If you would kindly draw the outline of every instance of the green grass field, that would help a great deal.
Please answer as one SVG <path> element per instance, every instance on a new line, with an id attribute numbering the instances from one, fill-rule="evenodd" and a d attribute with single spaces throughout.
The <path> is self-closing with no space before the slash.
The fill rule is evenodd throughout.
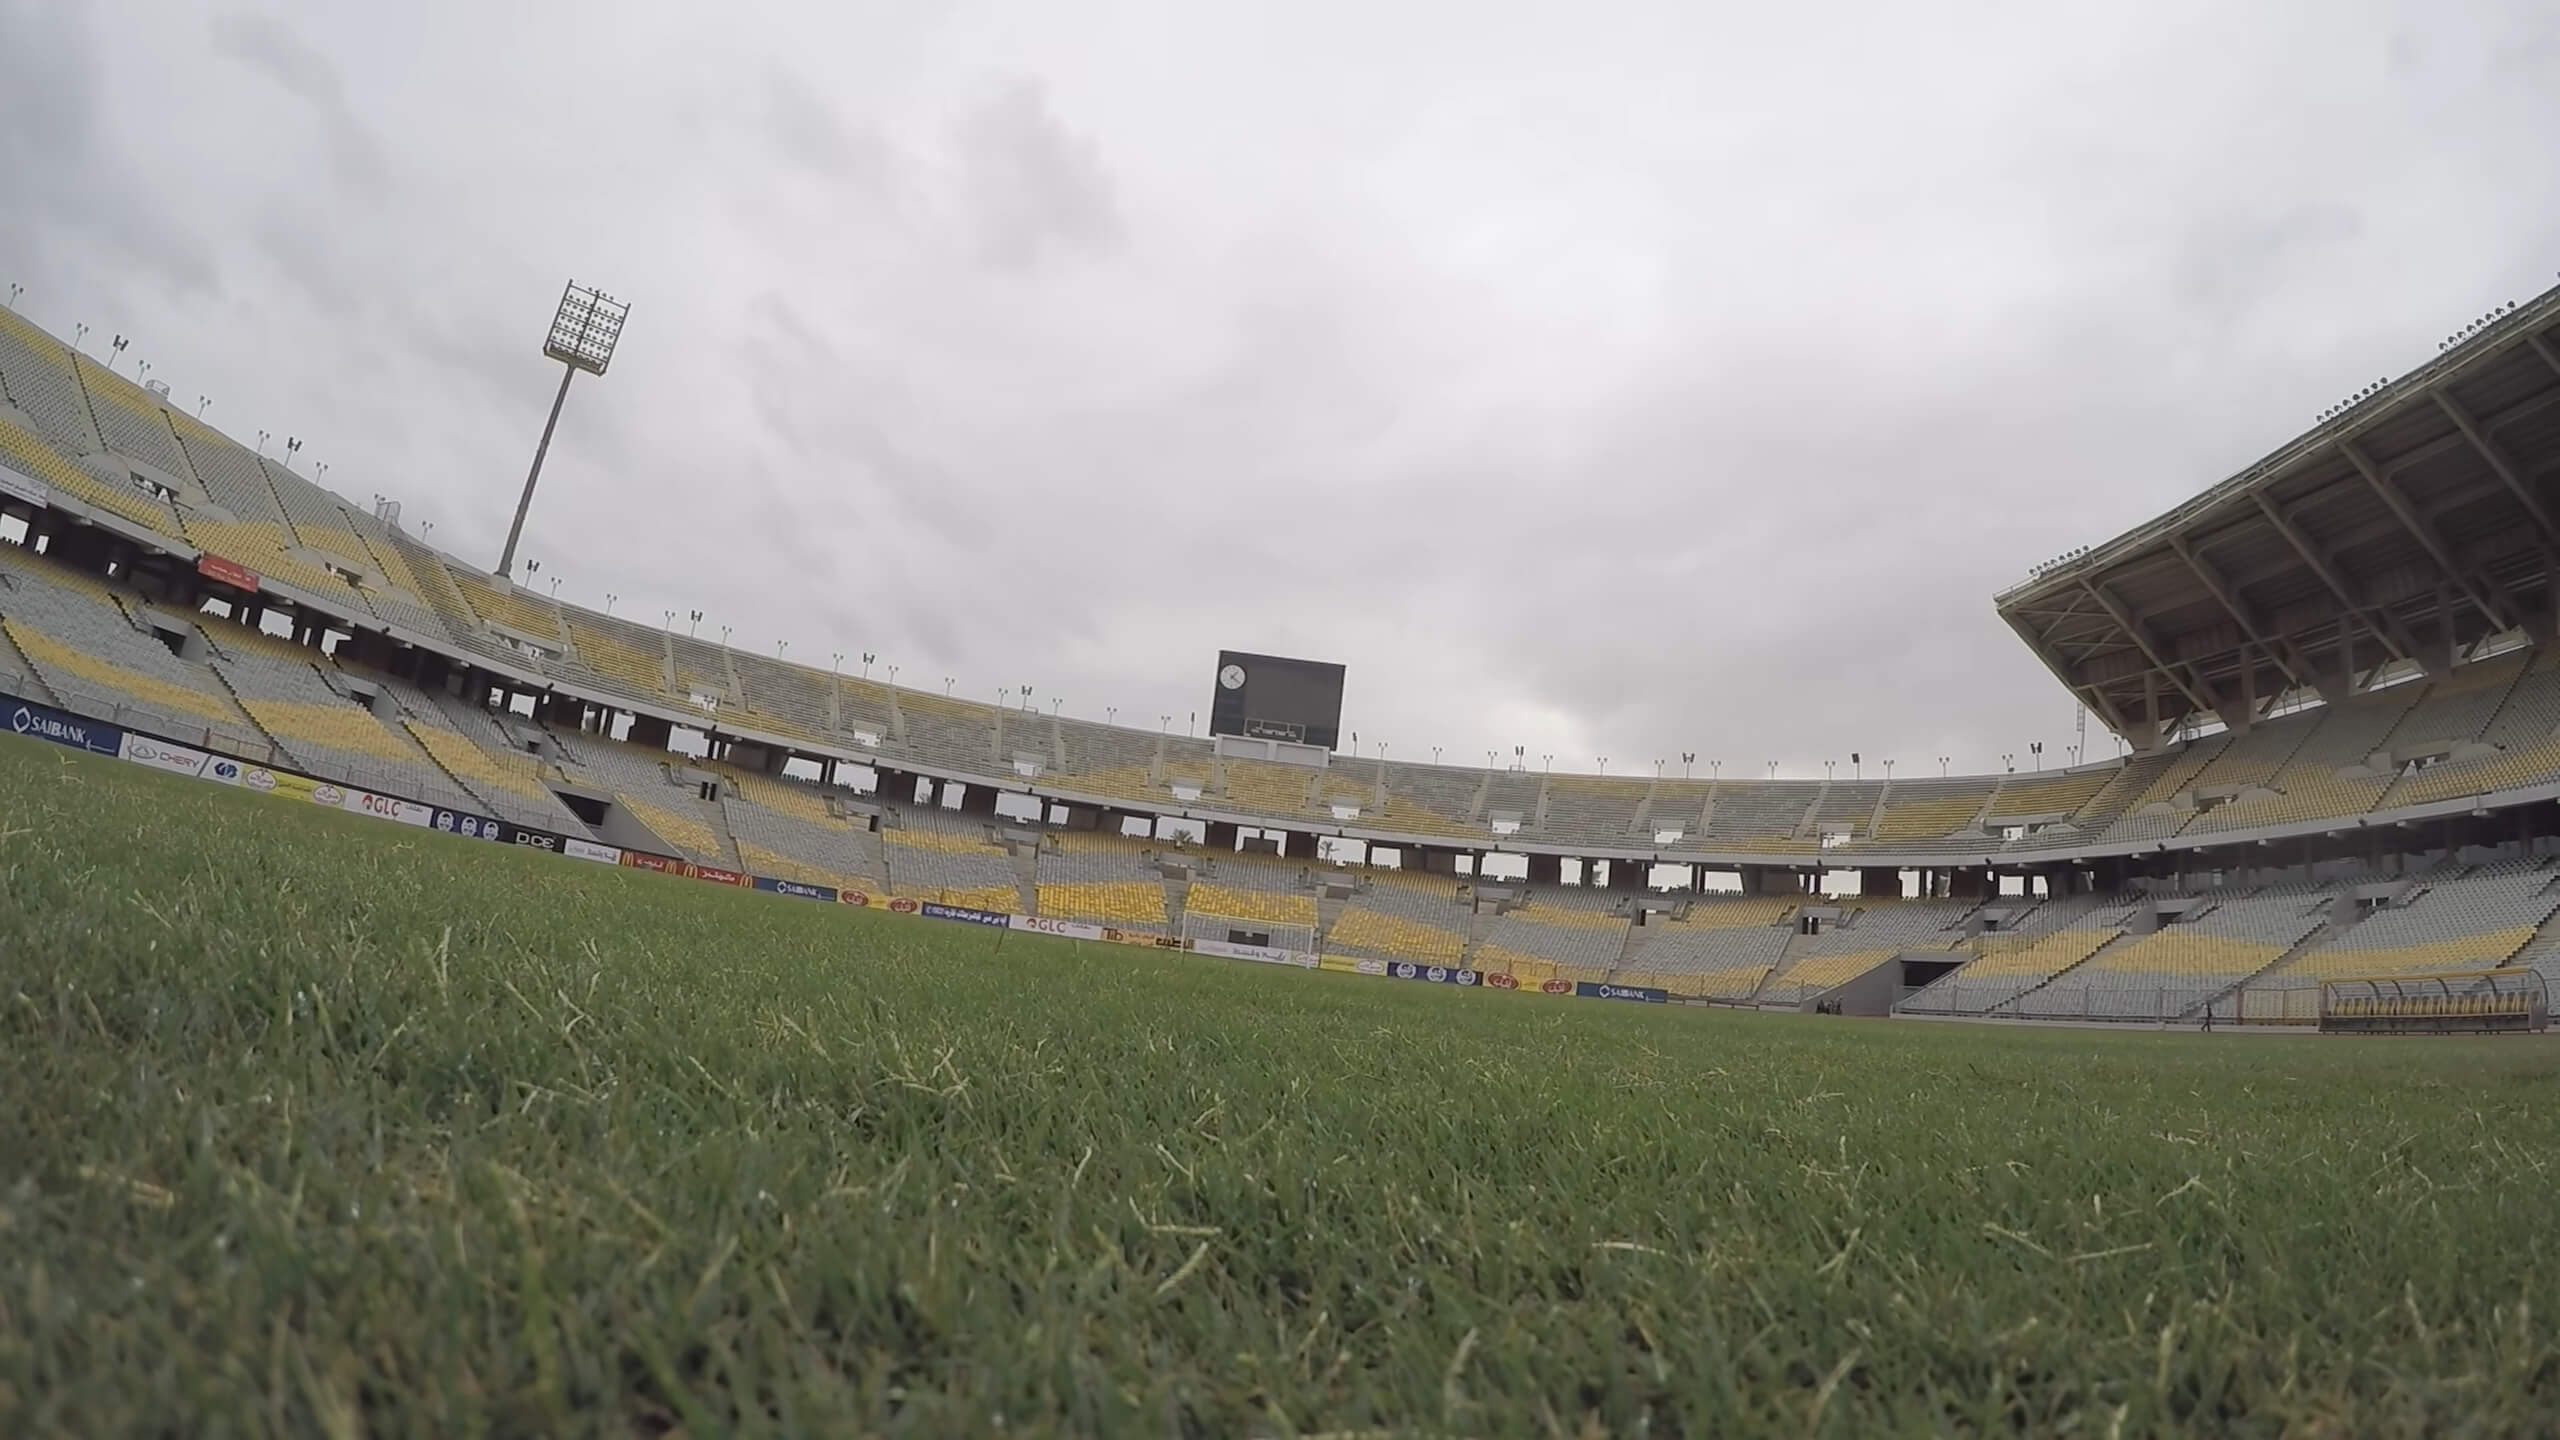
<path id="1" fill-rule="evenodd" d="M 2551 1433 L 2560 1420 L 2560 1049 L 2536 1039 L 2356 1041 L 2016 1030 L 1730 1014 L 1492 994 L 1032 940 L 590 866 L 318 811 L 7 739 L 0 764 L 0 1434 L 1285 1433 L 1376 1428 L 1437 1433 Z"/>

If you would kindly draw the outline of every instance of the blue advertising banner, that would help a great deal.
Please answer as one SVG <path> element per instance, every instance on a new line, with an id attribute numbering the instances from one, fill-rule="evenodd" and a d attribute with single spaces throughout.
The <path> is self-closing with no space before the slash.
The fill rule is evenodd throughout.
<path id="1" fill-rule="evenodd" d="M 832 903 L 837 901 L 838 891 L 833 887 L 811 885 L 787 880 L 758 876 L 753 879 L 754 888 L 765 892 Z"/>
<path id="2" fill-rule="evenodd" d="M 116 756 L 121 752 L 124 732 L 118 727 L 77 717 L 38 703 L 0 696 L 0 704 L 7 707 L 6 723 L 10 732 L 40 739 L 101 755 Z"/>
<path id="3" fill-rule="evenodd" d="M 1669 1003 L 1669 993 L 1661 988 L 1587 982 L 1577 982 L 1574 993 L 1581 998 L 1594 998 L 1651 1003 Z"/>
<path id="4" fill-rule="evenodd" d="M 1388 966 L 1387 973 L 1394 978 L 1471 987 L 1478 985 L 1481 978 L 1477 971 L 1432 965 L 1419 965 L 1409 962 L 1395 962 Z"/>
<path id="5" fill-rule="evenodd" d="M 920 913 L 930 918 L 958 921 L 1000 928 L 1011 928 L 1011 915 L 984 911 L 971 908 L 950 906 L 927 902 L 919 907 Z"/>

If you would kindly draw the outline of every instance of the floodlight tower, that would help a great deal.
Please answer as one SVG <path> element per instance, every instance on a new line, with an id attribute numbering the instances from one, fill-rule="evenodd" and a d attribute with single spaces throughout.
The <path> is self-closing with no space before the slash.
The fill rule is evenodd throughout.
<path id="1" fill-rule="evenodd" d="M 598 290 L 577 286 L 573 280 L 566 286 L 544 346 L 544 355 L 563 363 L 564 372 L 523 489 L 496 574 L 507 579 L 533 493 L 572 379 L 581 369 L 600 377 L 605 373 L 630 306 Z"/>

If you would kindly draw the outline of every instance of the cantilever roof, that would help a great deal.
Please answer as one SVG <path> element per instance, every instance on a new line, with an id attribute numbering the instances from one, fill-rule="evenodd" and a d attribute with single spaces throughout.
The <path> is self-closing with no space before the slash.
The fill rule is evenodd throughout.
<path id="1" fill-rule="evenodd" d="M 2380 665 L 2406 659 L 2440 671 L 2455 650 L 2519 626 L 2546 636 L 2560 589 L 2560 300 L 2560 287 L 2524 304 L 2247 469 L 2137 529 L 2046 567 L 1995 598 L 2000 613 L 2075 696 L 2131 740 L 2208 712 L 2235 720 L 2306 687 L 2336 696 Z"/>

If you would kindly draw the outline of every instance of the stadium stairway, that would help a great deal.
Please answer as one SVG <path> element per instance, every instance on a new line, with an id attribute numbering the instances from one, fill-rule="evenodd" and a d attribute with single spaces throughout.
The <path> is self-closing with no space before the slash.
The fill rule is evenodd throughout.
<path id="1" fill-rule="evenodd" d="M 1983 1011 L 1983 1018 L 2021 1018 L 2020 1004 L 2029 996 L 2053 986 L 2114 951 L 2130 948 L 2145 936 L 2135 934 L 2128 928 L 2116 934 L 2081 958 Z"/>
<path id="2" fill-rule="evenodd" d="M 2536 929 L 2531 938 L 2504 963 L 2511 967 L 2532 969 L 2542 976 L 2546 984 L 2555 993 L 2560 993 L 2560 909 L 2556 909 Z"/>
<path id="3" fill-rule="evenodd" d="M 1036 837 L 1028 841 L 1008 842 L 1015 865 L 1018 895 L 1018 914 L 1026 916 L 1040 915 L 1038 863 L 1042 841 Z"/>
<path id="4" fill-rule="evenodd" d="M 2196 1020 L 2208 1014 L 2218 1017 L 2237 1016 L 2238 997 L 2252 986 L 2269 977 L 2280 973 L 2306 956 L 2328 946 L 2348 929 L 2325 914 L 2320 923 L 2301 939 L 2254 972 L 2189 1007 L 2177 1017 L 2180 1022 Z"/>
<path id="5" fill-rule="evenodd" d="M 4 630 L 0 630 L 0 686 L 5 686 L 9 693 L 51 704 L 58 700 L 53 691 L 43 683 L 32 664 L 16 646 Z"/>

